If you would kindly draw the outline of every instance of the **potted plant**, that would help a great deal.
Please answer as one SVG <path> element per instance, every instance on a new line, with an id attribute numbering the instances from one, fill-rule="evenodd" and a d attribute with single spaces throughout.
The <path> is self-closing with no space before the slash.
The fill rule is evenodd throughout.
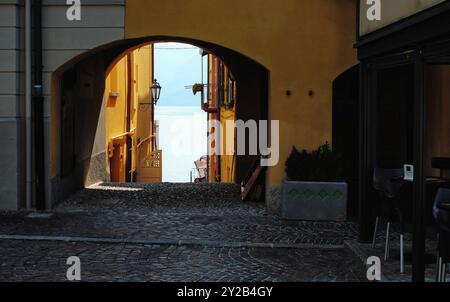
<path id="1" fill-rule="evenodd" d="M 286 219 L 321 221 L 345 221 L 347 217 L 347 201 L 348 185 L 343 179 L 343 170 L 341 158 L 331 150 L 330 144 L 326 143 L 316 150 L 309 152 L 305 150 L 299 151 L 294 147 L 292 152 L 286 163 L 286 178 L 283 184 L 282 195 L 282 217 Z"/>

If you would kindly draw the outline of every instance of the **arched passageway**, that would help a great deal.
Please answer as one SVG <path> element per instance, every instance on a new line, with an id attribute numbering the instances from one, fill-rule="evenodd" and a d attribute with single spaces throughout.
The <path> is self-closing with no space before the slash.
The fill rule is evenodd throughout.
<path id="1" fill-rule="evenodd" d="M 102 120 L 102 106 L 104 99 L 105 79 L 109 69 L 128 51 L 148 43 L 167 42 L 179 42 L 193 45 L 213 54 L 222 60 L 230 70 L 236 82 L 236 98 L 238 102 L 236 109 L 236 119 L 245 121 L 252 120 L 268 120 L 268 91 L 269 71 L 264 67 L 253 60 L 233 50 L 211 43 L 179 37 L 155 36 L 136 39 L 118 41 L 81 55 L 60 67 L 54 74 L 53 85 L 52 111 L 55 115 L 52 121 L 52 140 L 58 147 L 53 150 L 52 163 L 56 168 L 52 177 L 52 205 L 84 187 L 86 183 L 91 184 L 102 178 L 98 171 L 90 171 L 89 167 L 105 160 L 105 147 L 97 144 L 96 136 L 99 127 L 104 127 Z M 258 157 L 249 155 L 236 157 L 236 183 L 242 182 Z"/>

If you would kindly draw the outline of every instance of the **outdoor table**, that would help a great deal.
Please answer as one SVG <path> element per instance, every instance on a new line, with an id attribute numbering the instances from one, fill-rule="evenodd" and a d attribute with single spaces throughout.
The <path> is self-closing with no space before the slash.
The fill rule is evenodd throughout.
<path id="1" fill-rule="evenodd" d="M 450 202 L 446 203 L 443 203 L 438 206 L 439 209 L 447 211 L 450 211 Z"/>

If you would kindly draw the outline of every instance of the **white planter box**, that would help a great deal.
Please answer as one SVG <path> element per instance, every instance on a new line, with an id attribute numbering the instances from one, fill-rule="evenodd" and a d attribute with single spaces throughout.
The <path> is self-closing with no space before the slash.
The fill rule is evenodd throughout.
<path id="1" fill-rule="evenodd" d="M 344 182 L 339 183 L 317 182 L 301 182 L 285 180 L 283 184 L 281 209 L 283 218 L 290 220 L 325 221 L 345 221 L 347 217 L 347 206 L 348 184 Z"/>

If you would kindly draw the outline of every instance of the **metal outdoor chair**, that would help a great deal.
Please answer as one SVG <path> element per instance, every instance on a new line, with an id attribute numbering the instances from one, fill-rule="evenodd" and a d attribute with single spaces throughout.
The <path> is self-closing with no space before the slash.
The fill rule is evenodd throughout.
<path id="1" fill-rule="evenodd" d="M 384 218 L 387 222 L 387 226 L 385 248 L 385 262 L 390 258 L 390 245 L 389 238 L 390 240 L 391 222 L 397 218 L 400 222 L 400 269 L 401 273 L 404 273 L 404 237 L 405 225 L 404 216 L 399 198 L 400 192 L 404 183 L 404 169 L 386 169 L 376 168 L 374 172 L 373 181 L 374 189 L 378 192 L 380 202 L 378 214 L 376 218 L 375 227 L 372 245 L 374 249 L 376 245 L 376 240 L 379 223 L 381 218 Z"/>
<path id="2" fill-rule="evenodd" d="M 450 266 L 450 189 L 445 189 L 441 188 L 438 192 L 435 201 L 433 209 L 433 215 L 439 227 L 438 247 L 437 258 L 437 271 L 436 282 L 445 282 L 448 272 L 448 266 Z"/>
<path id="3" fill-rule="evenodd" d="M 206 182 L 207 180 L 207 175 L 208 167 L 207 156 L 203 156 L 198 160 L 194 162 L 198 176 L 195 180 L 194 182 L 197 183 Z"/>

